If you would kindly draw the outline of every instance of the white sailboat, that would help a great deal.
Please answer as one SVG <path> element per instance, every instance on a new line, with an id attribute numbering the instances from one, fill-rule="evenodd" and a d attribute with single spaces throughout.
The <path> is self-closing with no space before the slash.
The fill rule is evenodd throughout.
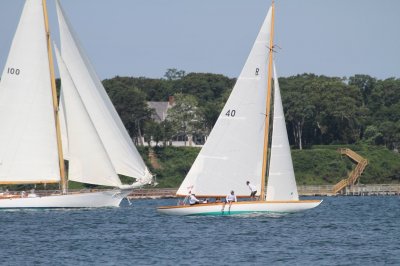
<path id="1" fill-rule="evenodd" d="M 213 203 L 189 205 L 167 206 L 159 207 L 158 211 L 165 214 L 178 215 L 219 215 L 253 213 L 266 213 L 270 212 L 283 213 L 300 212 L 317 206 L 323 201 L 317 200 L 299 200 L 290 151 L 278 81 L 276 71 L 274 71 L 274 106 L 272 140 L 267 187 L 267 193 L 265 193 L 265 178 L 267 167 L 270 105 L 271 101 L 271 85 L 273 58 L 273 30 L 274 4 L 272 4 L 241 73 L 209 137 L 177 192 L 177 196 L 186 196 L 191 193 L 195 194 L 197 198 L 211 198 L 224 197 L 233 189 L 238 199 L 249 197 L 250 191 L 246 185 L 247 181 L 256 186 L 258 191 L 259 201 L 243 201 L 235 202 L 229 207 L 221 203 Z"/>
<path id="2" fill-rule="evenodd" d="M 57 60 L 62 81 L 62 104 L 58 107 L 55 86 L 52 53 L 48 25 L 46 0 L 27 0 L 25 4 L 0 83 L 0 184 L 41 184 L 60 183 L 60 192 L 49 195 L 32 194 L 26 195 L 0 195 L 0 208 L 66 208 L 119 206 L 120 202 L 135 188 L 152 182 L 152 176 L 138 153 L 93 68 L 84 54 L 58 1 L 56 0 L 61 40 L 61 53 L 56 49 Z M 63 154 L 69 162 L 68 179 L 77 182 L 113 187 L 113 189 L 90 192 L 68 193 L 68 181 L 65 176 Z M 136 181 L 129 185 L 122 184 L 117 174 L 133 177 Z M 58 108 L 62 114 L 59 120 Z M 63 143 L 61 139 L 61 130 L 63 134 Z"/>

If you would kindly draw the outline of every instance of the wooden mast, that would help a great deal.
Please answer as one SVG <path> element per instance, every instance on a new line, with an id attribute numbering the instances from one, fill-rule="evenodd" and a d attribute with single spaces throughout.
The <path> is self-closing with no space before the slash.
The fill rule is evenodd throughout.
<path id="1" fill-rule="evenodd" d="M 53 101 L 53 106 L 55 121 L 57 141 L 60 172 L 61 181 L 60 182 L 61 190 L 63 194 L 66 193 L 67 188 L 67 184 L 65 176 L 65 171 L 63 155 L 62 149 L 61 134 L 59 119 L 58 112 L 58 103 L 56 87 L 55 80 L 53 59 L 51 45 L 48 17 L 47 9 L 46 0 L 42 0 L 43 9 L 45 22 L 45 26 L 47 43 L 48 55 L 49 65 L 51 80 L 52 95 Z"/>
<path id="2" fill-rule="evenodd" d="M 273 47 L 274 25 L 274 1 L 272 1 L 271 12 L 272 17 L 271 18 L 270 42 L 269 46 L 268 65 L 267 88 L 267 98 L 265 122 L 264 141 L 264 147 L 262 171 L 261 184 L 261 188 L 260 199 L 265 200 L 266 170 L 268 158 L 268 154 L 269 132 L 270 116 L 271 102 L 272 68 Z"/>

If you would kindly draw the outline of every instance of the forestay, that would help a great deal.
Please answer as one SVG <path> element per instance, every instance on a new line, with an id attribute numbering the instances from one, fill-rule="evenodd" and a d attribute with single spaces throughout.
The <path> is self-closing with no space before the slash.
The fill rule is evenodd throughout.
<path id="1" fill-rule="evenodd" d="M 69 149 L 69 180 L 85 183 L 100 185 L 113 186 L 117 187 L 122 185 L 120 180 L 110 160 L 98 134 L 89 116 L 78 92 L 61 57 L 57 48 L 55 47 L 58 65 L 61 79 L 65 106 L 65 113 L 68 137 Z"/>
<path id="2" fill-rule="evenodd" d="M 278 79 L 274 63 L 273 67 L 274 73 L 274 102 L 273 125 L 269 174 L 268 176 L 267 193 L 266 197 L 267 201 L 276 200 L 299 200 L 295 178 L 287 132 L 281 97 Z"/>
<path id="3" fill-rule="evenodd" d="M 60 175 L 52 94 L 45 25 L 42 0 L 26 1 L 1 79 L 0 86 L 0 183 L 39 183 L 56 182 L 60 180 Z"/>
<path id="4" fill-rule="evenodd" d="M 76 36 L 73 32 L 69 22 L 65 16 L 59 1 L 56 1 L 58 18 L 60 30 L 61 46 L 61 55 L 68 69 L 74 84 L 96 129 L 105 148 L 117 173 L 120 174 L 137 178 L 149 177 L 149 173 L 140 155 L 133 144 L 121 121 L 104 88 L 80 45 Z"/>
<path id="5" fill-rule="evenodd" d="M 269 43 L 271 23 L 271 8 L 270 8 L 248 58 L 227 102 L 224 107 L 206 143 L 203 147 L 177 193 L 179 195 L 186 195 L 190 190 L 198 195 L 226 195 L 233 189 L 238 196 L 249 196 L 250 191 L 245 182 L 249 181 L 258 188 L 259 194 L 261 183 L 264 133 L 266 110 L 266 89 L 267 85 L 266 72 L 267 61 L 269 50 Z"/>

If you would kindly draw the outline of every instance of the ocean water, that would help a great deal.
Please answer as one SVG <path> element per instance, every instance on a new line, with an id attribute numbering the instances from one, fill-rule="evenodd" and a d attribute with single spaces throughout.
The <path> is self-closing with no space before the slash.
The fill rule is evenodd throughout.
<path id="1" fill-rule="evenodd" d="M 383 197 L 324 197 L 324 202 L 317 208 L 306 212 L 284 216 L 253 215 L 249 216 L 185 217 L 168 216 L 157 214 L 156 206 L 176 204 L 176 199 L 154 200 L 134 200 L 130 207 L 125 200 L 120 208 L 47 210 L 28 210 L 0 211 L 0 265 L 202 265 L 400 265 L 400 196 L 387 196 Z"/>

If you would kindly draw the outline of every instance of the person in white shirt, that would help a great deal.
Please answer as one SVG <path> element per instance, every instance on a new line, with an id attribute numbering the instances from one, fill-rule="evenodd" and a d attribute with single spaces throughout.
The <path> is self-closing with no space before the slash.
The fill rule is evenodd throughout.
<path id="1" fill-rule="evenodd" d="M 257 192 L 257 190 L 255 186 L 249 183 L 251 182 L 247 181 L 246 183 L 249 188 L 251 192 L 250 197 L 253 201 L 254 200 L 256 199 L 255 196 Z"/>
<path id="2" fill-rule="evenodd" d="M 231 204 L 233 202 L 237 202 L 237 198 L 235 194 L 234 196 L 234 191 L 232 190 L 230 194 L 228 194 L 226 198 L 226 202 Z"/>
<path id="3" fill-rule="evenodd" d="M 195 194 L 191 194 L 189 198 L 189 204 L 192 205 L 198 204 L 200 203 L 200 199 L 199 201 L 195 196 Z"/>
<path id="4" fill-rule="evenodd" d="M 232 189 L 231 193 L 226 196 L 226 199 L 224 204 L 223 205 L 222 209 L 221 211 L 223 215 L 224 213 L 224 209 L 227 202 L 229 205 L 229 215 L 230 213 L 232 202 L 237 202 L 237 198 L 236 195 L 235 195 L 233 190 Z"/>

